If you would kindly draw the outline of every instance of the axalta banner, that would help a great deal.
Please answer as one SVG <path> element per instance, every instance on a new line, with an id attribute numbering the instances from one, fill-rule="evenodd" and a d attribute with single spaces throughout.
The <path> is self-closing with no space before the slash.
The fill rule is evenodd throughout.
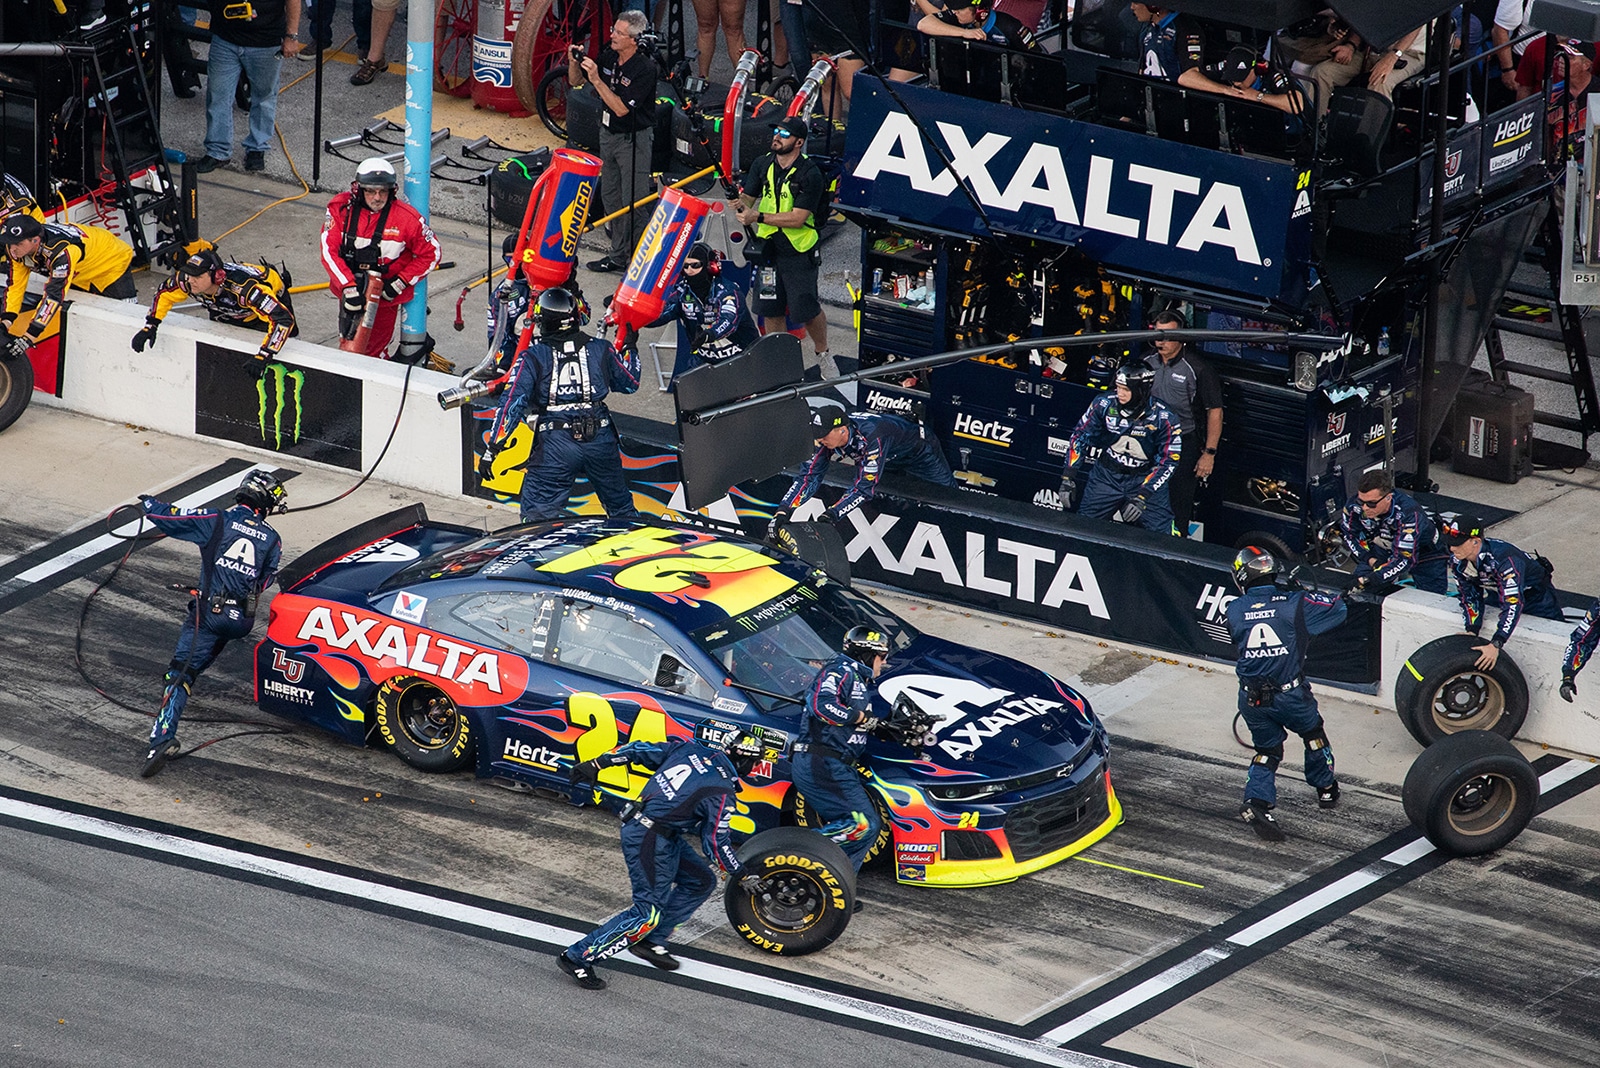
<path id="1" fill-rule="evenodd" d="M 844 206 L 951 233 L 985 235 L 990 229 L 1074 246 L 1092 258 L 1128 270 L 1266 298 L 1299 288 L 1309 237 L 1310 211 L 1296 211 L 1298 176 L 1292 165 L 1201 149 L 1048 114 L 975 101 L 919 87 L 896 86 L 910 114 L 877 81 L 862 76 L 854 93 L 838 196 Z M 972 198 L 957 189 L 958 177 L 971 188 Z"/>

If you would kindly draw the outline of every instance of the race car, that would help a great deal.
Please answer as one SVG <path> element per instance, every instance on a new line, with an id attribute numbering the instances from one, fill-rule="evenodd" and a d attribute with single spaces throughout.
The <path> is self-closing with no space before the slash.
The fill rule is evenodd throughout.
<path id="1" fill-rule="evenodd" d="M 736 533 L 656 519 L 616 525 L 603 518 L 564 519 L 493 532 L 430 522 L 419 504 L 371 521 L 318 547 L 285 567 L 255 659 L 256 699 L 263 710 L 322 727 L 352 744 L 384 744 L 418 769 L 443 772 L 474 766 L 477 774 L 616 808 L 638 794 L 649 772 L 625 767 L 602 771 L 597 791 L 568 787 L 569 768 L 628 741 L 691 737 L 717 740 L 741 729 L 761 735 L 767 755 L 742 782 L 734 831 L 746 834 L 810 816 L 787 772 L 810 683 L 851 626 L 864 623 L 889 635 L 892 644 L 873 715 L 888 719 L 894 704 L 909 700 L 932 726 L 911 744 L 873 740 L 862 769 L 884 815 L 884 832 L 873 851 L 892 859 L 899 882 L 963 887 L 1005 882 L 1056 863 L 1109 834 L 1122 815 L 1108 772 L 1108 734 L 1083 697 L 1044 672 L 1010 659 L 923 634 L 865 595 L 801 560 Z"/>

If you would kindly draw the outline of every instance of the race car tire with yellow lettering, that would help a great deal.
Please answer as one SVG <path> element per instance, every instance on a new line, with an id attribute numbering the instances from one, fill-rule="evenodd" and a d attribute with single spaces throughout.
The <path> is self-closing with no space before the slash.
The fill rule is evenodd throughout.
<path id="1" fill-rule="evenodd" d="M 886 806 L 881 797 L 869 785 L 868 792 L 876 806 L 880 825 L 878 836 L 863 857 L 863 867 L 890 853 L 893 839 L 893 830 Z M 786 817 L 792 819 L 794 825 L 803 828 L 811 828 L 823 824 L 807 807 L 804 798 L 797 786 L 791 788 L 785 798 L 784 811 Z"/>
<path id="2" fill-rule="evenodd" d="M 1490 731 L 1470 730 L 1449 734 L 1430 745 L 1413 763 L 1404 780 L 1402 799 L 1407 818 L 1441 851 L 1457 856 L 1475 856 L 1493 852 L 1506 846 L 1522 832 L 1535 814 L 1539 793 L 1538 775 L 1530 763 L 1508 740 Z"/>
<path id="3" fill-rule="evenodd" d="M 469 721 L 446 694 L 430 681 L 416 676 L 398 676 L 387 681 L 380 687 L 375 704 L 375 727 L 382 740 L 405 762 L 420 770 L 432 772 L 452 772 L 471 765 L 475 759 L 475 738 Z"/>
<path id="4" fill-rule="evenodd" d="M 17 420 L 28 405 L 34 389 L 34 373 L 30 359 L 24 357 L 14 359 L 0 358 L 0 432 Z M 0 337 L 4 337 L 4 331 L 0 331 Z"/>
<path id="5" fill-rule="evenodd" d="M 1485 673 L 1474 666 L 1479 655 L 1474 647 L 1486 644 L 1489 639 L 1468 634 L 1453 634 L 1431 641 L 1413 652 L 1400 669 L 1395 686 L 1395 705 L 1403 723 L 1416 740 L 1427 747 L 1446 735 L 1469 730 L 1488 730 L 1504 738 L 1513 738 L 1526 720 L 1530 694 L 1524 677 L 1512 656 L 1502 649 L 1494 667 Z"/>
<path id="6" fill-rule="evenodd" d="M 743 872 L 761 875 L 766 881 L 758 893 L 746 890 L 737 878 L 728 880 L 724 897 L 726 913 L 735 931 L 756 947 L 775 953 L 793 956 L 815 952 L 833 943 L 850 923 L 855 901 L 855 879 L 851 862 L 838 845 L 816 832 L 796 827 L 775 827 L 752 836 L 738 850 Z"/>

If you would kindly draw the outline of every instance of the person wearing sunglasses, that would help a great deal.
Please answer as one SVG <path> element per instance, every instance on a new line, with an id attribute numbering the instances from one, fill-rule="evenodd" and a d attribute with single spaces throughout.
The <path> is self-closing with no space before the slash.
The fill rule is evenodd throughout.
<path id="1" fill-rule="evenodd" d="M 1498 597 L 1500 608 L 1498 624 L 1489 643 L 1474 648 L 1480 654 L 1475 666 L 1481 671 L 1491 670 L 1524 613 L 1564 623 L 1565 617 L 1551 585 L 1552 566 L 1541 555 L 1529 553 L 1508 542 L 1485 538 L 1483 521 L 1458 515 L 1444 521 L 1441 534 L 1452 556 L 1451 569 L 1454 574 L 1466 632 L 1478 636 L 1484 621 L 1485 590 L 1492 586 Z"/>
<path id="2" fill-rule="evenodd" d="M 1440 541 L 1438 528 L 1426 510 L 1411 495 L 1396 489 L 1390 472 L 1374 468 L 1361 474 L 1355 495 L 1348 500 L 1340 516 L 1340 533 L 1355 563 L 1354 578 L 1362 589 L 1411 583 L 1421 590 L 1442 595 L 1447 594 L 1449 553 Z"/>
<path id="3" fill-rule="evenodd" d="M 739 288 L 724 278 L 718 269 L 718 259 L 708 244 L 697 241 L 684 257 L 680 278 L 667 295 L 662 314 L 648 326 L 660 326 L 677 319 L 682 324 L 683 334 L 678 347 L 679 357 L 674 368 L 673 380 L 702 363 L 715 363 L 738 355 L 761 336 L 744 304 Z"/>
<path id="4" fill-rule="evenodd" d="M 158 289 L 144 327 L 133 336 L 131 346 L 136 353 L 154 344 L 160 325 L 174 305 L 193 299 L 206 309 L 212 321 L 247 327 L 260 324 L 267 330 L 256 353 L 248 361 L 246 367 L 258 371 L 277 358 L 285 342 L 299 332 L 288 293 L 289 281 L 273 266 L 227 262 L 214 249 L 206 248 L 193 252 L 180 263 L 175 274 Z"/>

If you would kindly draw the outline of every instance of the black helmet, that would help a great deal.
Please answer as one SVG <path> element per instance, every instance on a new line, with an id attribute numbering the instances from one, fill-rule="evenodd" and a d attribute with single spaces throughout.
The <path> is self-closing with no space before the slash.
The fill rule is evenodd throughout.
<path id="1" fill-rule="evenodd" d="M 761 735 L 761 728 L 757 727 L 751 732 L 740 731 L 729 736 L 723 746 L 723 751 L 733 765 L 738 775 L 742 778 L 750 775 L 756 763 L 764 758 L 766 747 Z"/>
<path id="2" fill-rule="evenodd" d="M 889 641 L 884 633 L 864 625 L 857 625 L 849 630 L 845 636 L 842 647 L 843 653 L 871 668 L 874 659 L 879 656 L 887 656 L 889 652 Z"/>
<path id="3" fill-rule="evenodd" d="M 543 291 L 537 299 L 534 309 L 542 334 L 548 335 L 566 333 L 578 330 L 581 324 L 582 313 L 577 301 L 569 290 L 561 287 L 553 287 Z"/>
<path id="4" fill-rule="evenodd" d="M 519 236 L 518 232 L 512 232 L 507 235 L 502 244 L 502 255 L 504 260 L 509 267 L 512 255 L 515 251 Z"/>
<path id="5" fill-rule="evenodd" d="M 397 174 L 392 164 L 382 157 L 371 157 L 359 163 L 355 183 L 362 188 L 383 188 L 394 191 L 398 184 Z"/>
<path id="6" fill-rule="evenodd" d="M 1115 386 L 1128 388 L 1133 396 L 1127 407 L 1135 412 L 1143 412 L 1147 404 L 1151 389 L 1155 380 L 1155 370 L 1142 362 L 1130 362 L 1122 364 L 1117 370 L 1115 378 Z"/>
<path id="7" fill-rule="evenodd" d="M 1266 550 L 1253 546 L 1247 546 L 1239 551 L 1234 560 L 1232 568 L 1235 583 L 1238 589 L 1242 592 L 1253 586 L 1271 584 L 1280 572 L 1280 565 L 1274 556 Z"/>
<path id="8" fill-rule="evenodd" d="M 280 480 L 273 474 L 258 469 L 250 472 L 243 480 L 236 493 L 236 501 L 256 509 L 264 514 L 286 511 L 287 492 Z"/>

